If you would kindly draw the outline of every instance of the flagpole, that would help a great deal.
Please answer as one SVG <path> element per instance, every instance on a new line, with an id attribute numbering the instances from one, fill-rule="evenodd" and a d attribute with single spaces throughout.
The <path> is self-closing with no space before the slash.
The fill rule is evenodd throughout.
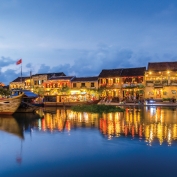
<path id="1" fill-rule="evenodd" d="M 16 66 L 17 65 L 21 64 L 21 80 L 22 90 L 23 88 L 22 75 L 22 59 L 20 59 L 16 62 Z"/>
<path id="2" fill-rule="evenodd" d="M 31 83 L 32 71 L 30 69 L 30 91 L 31 89 Z"/>
<path id="3" fill-rule="evenodd" d="M 22 77 L 22 62 L 21 65 L 21 78 L 22 88 L 23 90 L 23 86 Z"/>

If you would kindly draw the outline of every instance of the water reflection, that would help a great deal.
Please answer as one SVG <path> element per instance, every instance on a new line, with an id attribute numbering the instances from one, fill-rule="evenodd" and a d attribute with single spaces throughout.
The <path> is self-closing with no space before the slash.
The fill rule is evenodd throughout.
<path id="1" fill-rule="evenodd" d="M 23 132 L 25 131 L 32 132 L 33 130 L 45 132 L 59 132 L 66 131 L 70 132 L 72 129 L 83 128 L 94 128 L 99 129 L 101 133 L 106 138 L 110 140 L 114 138 L 125 137 L 133 139 L 145 140 L 149 146 L 156 142 L 161 145 L 166 142 L 170 146 L 177 138 L 177 110 L 168 108 L 152 107 L 139 108 L 135 107 L 127 107 L 125 113 L 118 113 L 120 112 L 105 114 L 94 114 L 83 112 L 85 113 L 77 113 L 72 111 L 68 109 L 57 109 L 53 110 L 51 109 L 47 110 L 43 109 L 39 110 L 38 114 L 16 114 L 12 117 L 0 117 L 0 130 L 8 132 L 17 136 L 23 139 L 24 137 Z"/>
<path id="2" fill-rule="evenodd" d="M 60 132 L 65 130 L 69 131 L 73 128 L 84 127 L 97 127 L 98 129 L 98 120 L 99 116 L 98 114 L 84 113 L 77 113 L 70 110 L 60 109 L 56 109 L 56 111 L 54 112 L 46 112 L 45 111 L 44 116 L 38 123 L 39 130 L 45 131 L 49 131 L 51 132 L 56 131 L 60 131 Z"/>
<path id="3" fill-rule="evenodd" d="M 153 107 L 138 108 L 136 107 L 127 107 L 125 113 L 118 113 L 120 112 L 115 113 L 103 114 L 102 115 L 87 113 L 77 113 L 70 110 L 57 109 L 51 113 L 46 111 L 44 114 L 44 118 L 38 124 L 40 130 L 45 131 L 62 131 L 66 130 L 69 131 L 74 128 L 83 127 L 93 127 L 98 128 L 103 135 L 110 140 L 113 138 L 122 136 L 134 138 L 143 139 L 147 142 L 147 144 L 151 146 L 153 142 L 157 142 L 158 139 L 159 144 L 166 143 L 170 146 L 177 138 L 177 113 L 176 109 Z"/>
<path id="4" fill-rule="evenodd" d="M 140 139 L 144 138 L 147 143 L 147 144 L 151 146 L 154 141 L 155 143 L 157 139 L 160 145 L 165 142 L 170 146 L 173 140 L 174 142 L 177 138 L 177 116 L 176 109 L 169 109 L 157 107 L 151 107 L 149 108 L 138 109 L 136 108 L 126 108 L 126 110 L 124 114 L 118 113 L 113 113 L 105 115 L 100 119 L 100 131 L 110 139 L 113 137 L 126 136 L 133 138 L 137 137 Z"/>
<path id="5" fill-rule="evenodd" d="M 18 138 L 22 139 L 24 138 L 23 133 L 23 131 L 19 125 L 16 119 L 12 116 L 5 116 L 1 115 L 0 118 L 0 130 L 14 135 L 20 137 Z"/>

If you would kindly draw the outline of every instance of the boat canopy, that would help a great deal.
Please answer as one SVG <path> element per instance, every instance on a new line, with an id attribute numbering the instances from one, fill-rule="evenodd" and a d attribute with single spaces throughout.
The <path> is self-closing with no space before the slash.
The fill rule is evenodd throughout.
<path id="1" fill-rule="evenodd" d="M 19 93 L 23 92 L 24 93 L 24 97 L 33 98 L 37 98 L 38 96 L 38 95 L 34 93 L 29 90 L 12 90 L 12 96 L 16 96 L 20 94 Z"/>

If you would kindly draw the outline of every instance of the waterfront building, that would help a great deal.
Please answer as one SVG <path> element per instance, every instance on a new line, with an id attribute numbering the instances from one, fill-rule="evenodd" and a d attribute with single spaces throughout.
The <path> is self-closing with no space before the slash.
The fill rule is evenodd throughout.
<path id="1" fill-rule="evenodd" d="M 11 82 L 10 81 L 9 88 L 10 90 L 15 89 L 20 89 L 21 88 L 22 89 L 26 88 L 24 89 L 30 88 L 30 77 L 17 77 L 16 79 Z"/>
<path id="2" fill-rule="evenodd" d="M 146 70 L 146 67 L 141 67 L 137 68 L 132 68 L 112 69 L 103 69 L 99 75 L 99 89 L 102 90 L 102 96 L 105 96 L 115 98 L 117 97 L 123 99 L 121 98 L 128 97 L 133 97 L 134 95 L 144 97 L 144 74 Z"/>
<path id="3" fill-rule="evenodd" d="M 69 89 L 71 89 L 71 81 L 76 77 L 74 76 L 52 76 L 51 78 L 44 82 L 43 81 L 43 86 L 45 89 L 45 93 L 46 91 L 47 95 L 51 95 L 68 94 Z"/>
<path id="4" fill-rule="evenodd" d="M 0 82 L 0 87 L 4 87 L 6 85 L 4 83 Z"/>
<path id="5" fill-rule="evenodd" d="M 78 99 L 76 100 L 82 101 L 98 99 L 99 95 L 98 97 L 98 91 L 97 93 L 98 87 L 98 76 L 93 76 L 91 77 L 75 77 L 72 81 L 72 88 L 70 93 L 73 98 L 74 99 Z"/>
<path id="6" fill-rule="evenodd" d="M 43 87 L 43 83 L 50 79 L 51 78 L 57 76 L 66 76 L 63 72 L 60 72 L 56 73 L 45 73 L 35 74 L 31 76 L 31 84 L 32 88 L 38 88 Z"/>
<path id="7" fill-rule="evenodd" d="M 151 63 L 148 63 L 148 67 L 146 72 L 145 73 L 145 81 L 146 85 L 145 92 L 145 97 L 147 98 L 162 99 L 166 99 L 177 98 L 177 62 L 155 62 Z"/>
<path id="8" fill-rule="evenodd" d="M 106 97 L 104 96 L 121 97 L 121 89 L 122 85 L 121 80 L 121 75 L 122 69 L 103 69 L 99 75 L 98 78 L 99 76 L 98 82 L 99 80 L 99 89 L 101 96 Z"/>
<path id="9" fill-rule="evenodd" d="M 122 96 L 125 97 L 129 98 L 130 96 L 131 98 L 136 97 L 137 99 L 141 98 L 144 98 L 144 90 L 145 86 L 144 81 L 144 76 L 146 69 L 146 67 L 140 67 L 136 68 L 127 68 L 123 69 L 121 73 L 122 87 Z"/>
<path id="10" fill-rule="evenodd" d="M 18 77 L 9 84 L 9 89 L 16 89 L 18 88 L 27 89 L 40 94 L 42 92 L 44 92 L 44 88 L 43 83 L 53 76 L 64 76 L 66 75 L 62 72 L 57 72 L 59 73 L 46 73 L 36 74 L 26 77 Z"/>
<path id="11" fill-rule="evenodd" d="M 45 91 L 45 97 L 47 101 L 56 102 L 69 102 L 82 101 L 86 101 L 91 100 L 98 99 L 98 95 L 97 91 L 98 87 L 98 77 L 85 77 L 65 76 L 54 76 L 50 78 L 50 79 L 43 83 L 43 84 Z"/>

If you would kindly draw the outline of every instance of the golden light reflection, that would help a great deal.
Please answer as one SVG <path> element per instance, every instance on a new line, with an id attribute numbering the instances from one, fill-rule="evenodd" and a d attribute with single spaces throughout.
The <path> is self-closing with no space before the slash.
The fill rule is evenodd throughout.
<path id="1" fill-rule="evenodd" d="M 137 109 L 130 107 L 125 109 L 127 110 L 123 113 L 117 112 L 116 113 L 102 114 L 103 115 L 89 113 L 83 112 L 85 113 L 77 113 L 72 111 L 68 109 L 68 110 L 57 109 L 55 114 L 53 114 L 46 112 L 41 120 L 42 121 L 38 121 L 38 127 L 40 131 L 51 131 L 49 132 L 57 131 L 61 132 L 61 131 L 65 130 L 69 132 L 74 128 L 81 127 L 85 128 L 86 127 L 95 127 L 99 129 L 102 134 L 110 140 L 115 137 L 119 137 L 122 136 L 141 139 L 144 139 L 148 146 L 152 146 L 156 142 L 161 145 L 166 142 L 170 147 L 173 142 L 177 140 L 177 110 L 175 109 L 172 110 L 158 107 L 148 107 Z"/>

